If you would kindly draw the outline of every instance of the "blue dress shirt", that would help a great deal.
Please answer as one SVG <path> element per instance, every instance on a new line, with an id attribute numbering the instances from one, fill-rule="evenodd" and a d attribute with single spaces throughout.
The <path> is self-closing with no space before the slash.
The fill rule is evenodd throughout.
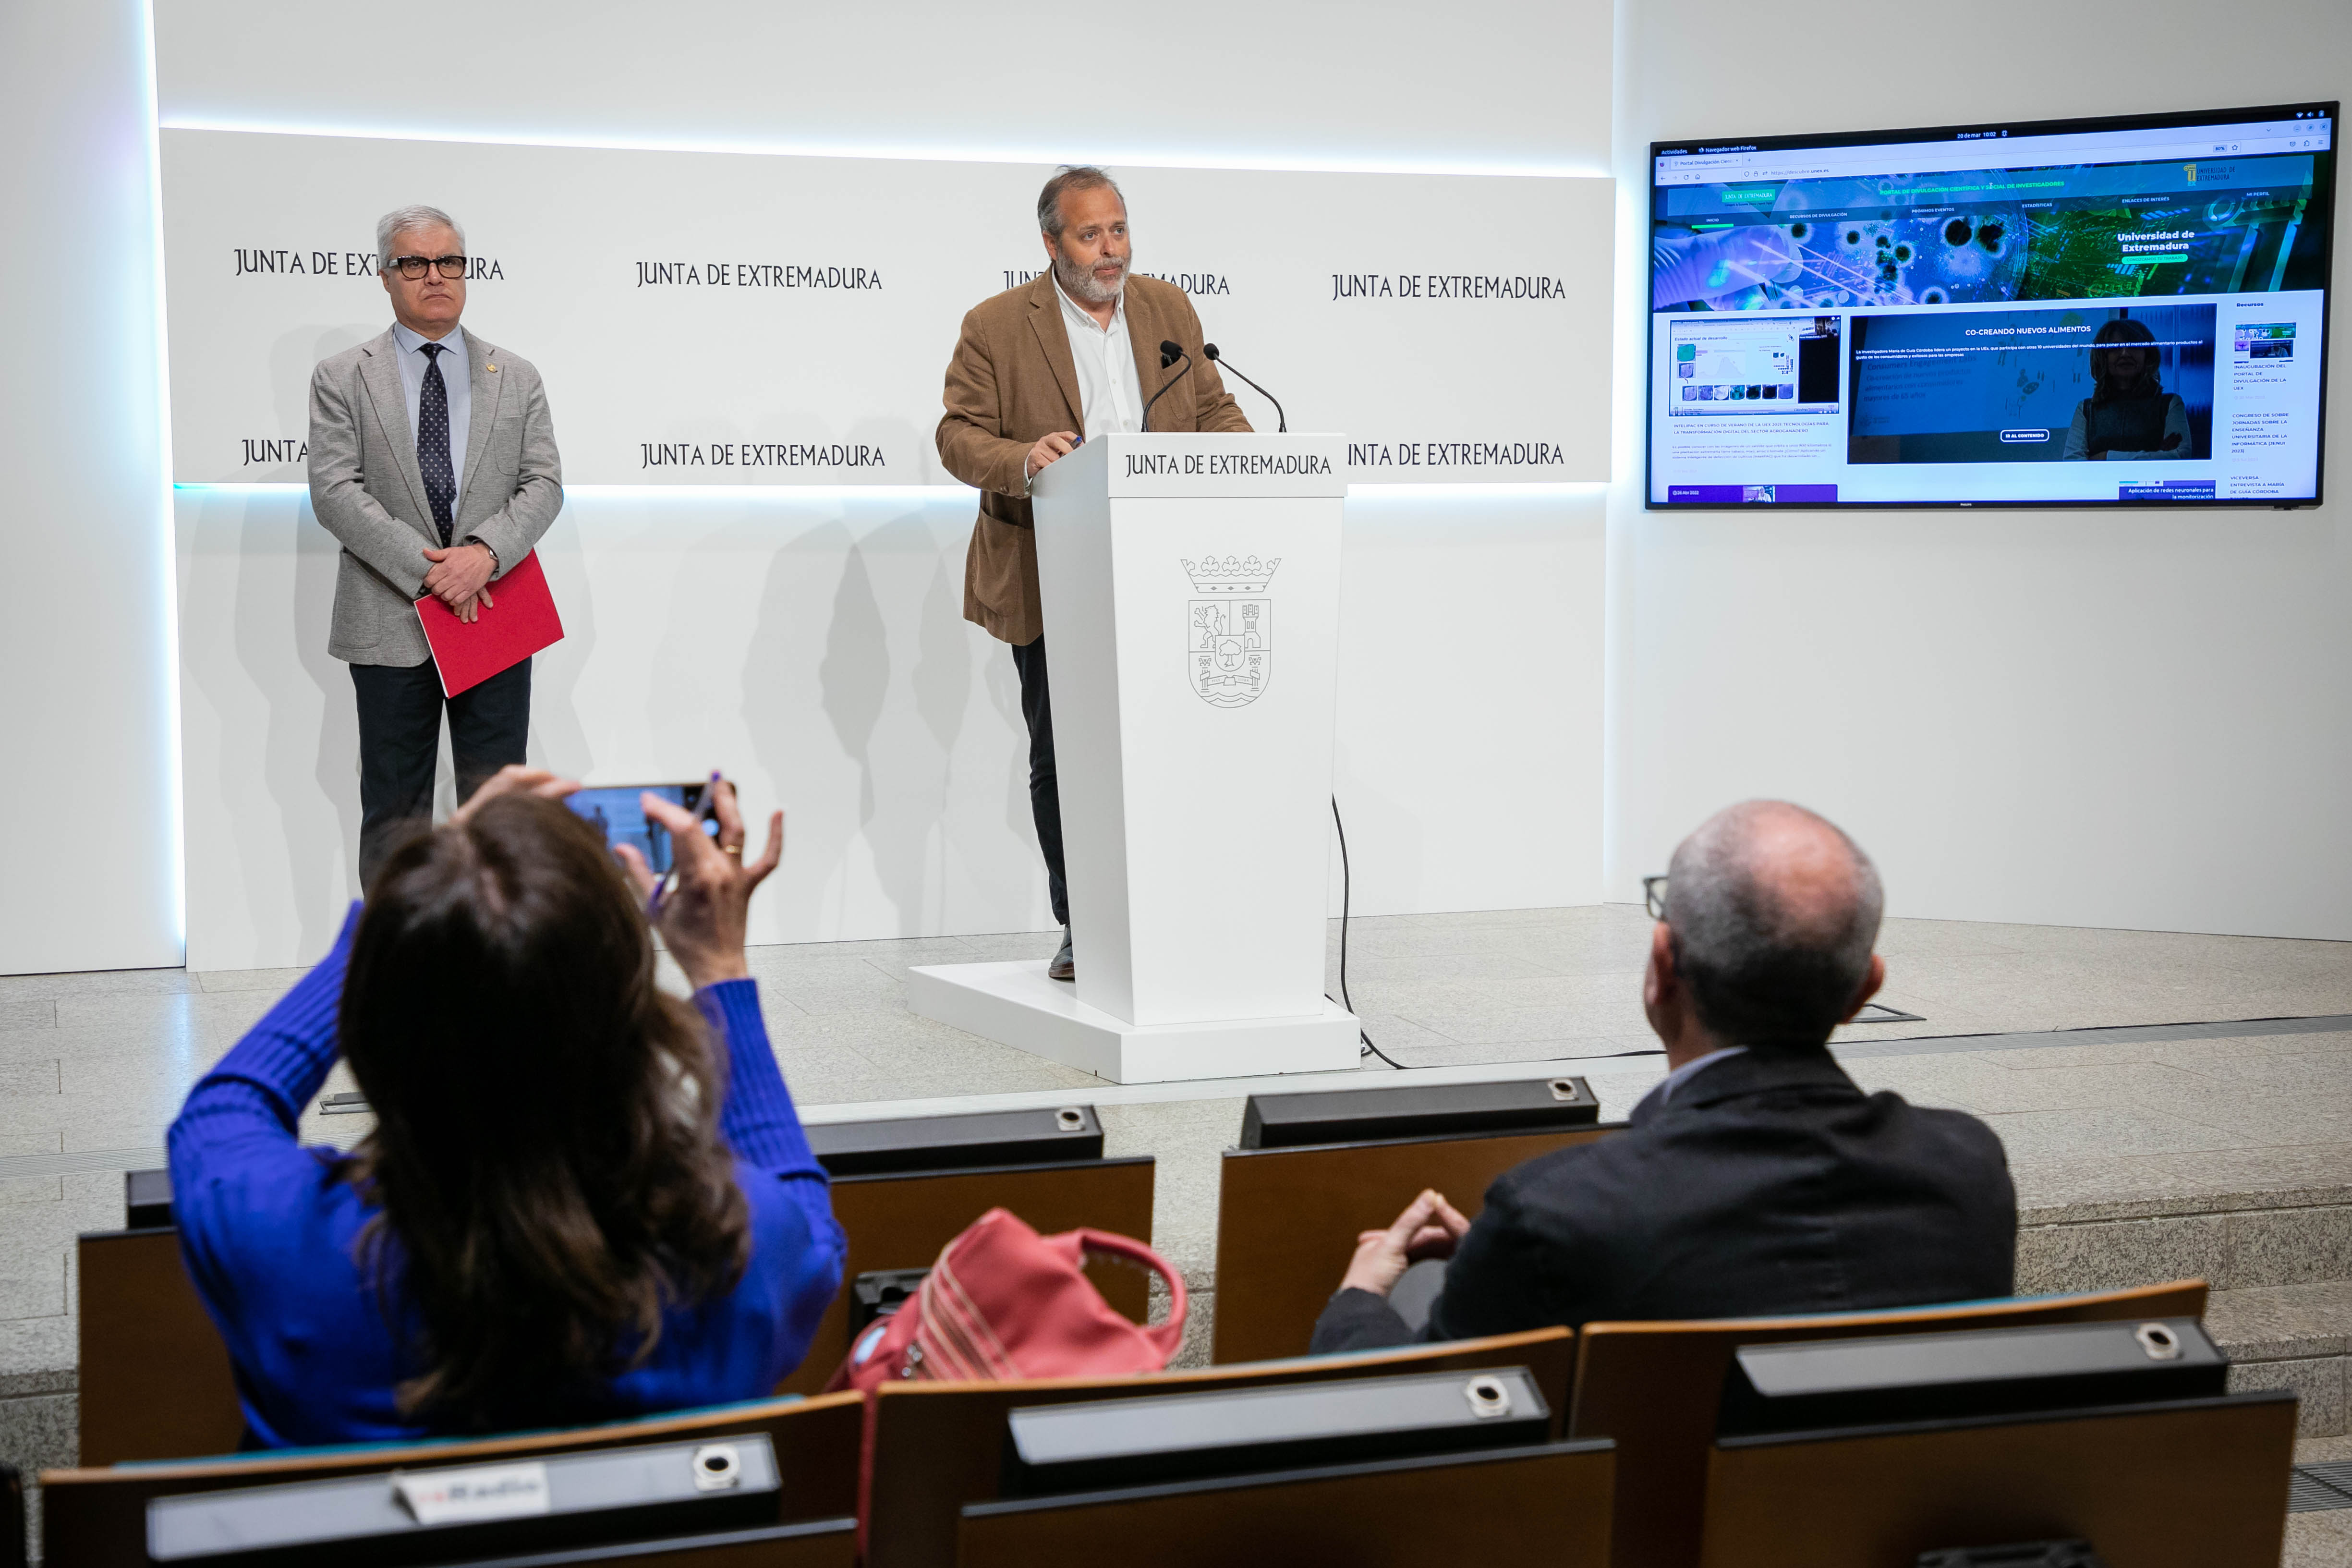
<path id="1" fill-rule="evenodd" d="M 353 1251 L 361 1229 L 378 1211 L 334 1173 L 335 1151 L 298 1145 L 298 1118 L 337 1059 L 337 1017 L 359 906 L 355 905 L 334 948 L 194 1089 L 168 1136 L 175 1216 L 186 1268 L 227 1346 L 250 1437 L 263 1447 L 410 1440 L 444 1432 L 397 1409 L 395 1388 L 425 1370 L 416 1350 L 423 1321 L 400 1291 L 397 1237 L 387 1248 L 388 1312 Z M 846 1243 L 830 1210 L 826 1176 L 812 1154 L 767 1040 L 754 982 L 743 979 L 704 988 L 695 1001 L 726 1046 L 730 1067 L 720 1131 L 736 1153 L 735 1177 L 749 1201 L 750 1263 L 729 1294 L 670 1307 L 650 1359 L 608 1382 L 608 1419 L 762 1397 L 800 1363 L 841 1280 Z"/>
<path id="2" fill-rule="evenodd" d="M 421 351 L 428 340 L 397 321 L 391 330 L 400 351 L 397 357 L 404 389 L 411 440 L 419 427 L 422 389 L 427 364 L 437 357 L 447 395 L 449 455 L 457 498 L 464 494 L 465 463 L 469 440 L 471 385 L 469 352 L 462 328 L 454 326 L 438 342 L 449 352 L 431 357 Z"/>
<path id="3" fill-rule="evenodd" d="M 1673 1070 L 1643 1098 L 1645 1101 L 1654 1096 L 1658 1103 L 1656 1109 L 1662 1109 L 1670 1102 L 1675 1091 L 1691 1078 L 1711 1066 L 1746 1052 L 1749 1047 L 1743 1046 L 1734 1046 L 1719 1048 L 1692 1060 Z"/>

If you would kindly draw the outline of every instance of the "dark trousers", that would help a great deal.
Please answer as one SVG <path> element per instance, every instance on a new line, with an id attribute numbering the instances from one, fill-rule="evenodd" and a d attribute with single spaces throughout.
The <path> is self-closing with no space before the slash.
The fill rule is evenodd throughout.
<path id="1" fill-rule="evenodd" d="M 462 802 L 502 766 L 524 762 L 530 714 L 530 665 L 529 658 L 450 699 L 444 699 L 436 666 L 429 659 L 412 668 L 352 664 L 360 738 L 362 819 L 359 870 L 363 889 L 403 837 L 431 820 L 442 713 L 447 711 L 457 798 Z"/>
<path id="2" fill-rule="evenodd" d="M 1011 652 L 1020 677 L 1023 711 L 1030 737 L 1030 789 L 1035 829 L 1048 874 L 1050 903 L 1057 924 L 1069 924 L 1062 833 L 1045 645 L 1042 637 L 1029 644 L 1012 646 Z"/>

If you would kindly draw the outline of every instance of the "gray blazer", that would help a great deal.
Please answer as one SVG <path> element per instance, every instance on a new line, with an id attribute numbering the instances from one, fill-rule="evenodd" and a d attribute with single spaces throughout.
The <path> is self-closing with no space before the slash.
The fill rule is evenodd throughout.
<path id="1" fill-rule="evenodd" d="M 392 332 L 321 361 L 314 372 L 310 391 L 309 474 L 313 509 L 320 521 L 342 545 L 329 649 L 334 658 L 359 664 L 413 667 L 431 657 L 414 605 L 430 566 L 421 551 L 439 543 L 416 458 Z M 530 552 L 563 506 L 560 461 L 541 377 L 534 367 L 469 331 L 465 334 L 469 358 L 472 412 L 461 489 L 455 503 L 453 541 L 478 537 L 497 553 L 501 576 Z"/>

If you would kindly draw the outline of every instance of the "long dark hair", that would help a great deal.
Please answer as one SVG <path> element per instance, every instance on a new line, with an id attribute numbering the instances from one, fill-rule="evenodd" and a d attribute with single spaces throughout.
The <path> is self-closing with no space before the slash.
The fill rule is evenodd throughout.
<path id="1" fill-rule="evenodd" d="M 2098 328 L 2088 360 L 2095 383 L 2094 403 L 2151 397 L 2162 391 L 2155 334 L 2143 321 L 2119 316 Z M 2141 365 L 2139 376 L 2130 384 L 2118 383 L 2112 376 L 2114 348 L 2131 347 L 2139 350 Z"/>
<path id="2" fill-rule="evenodd" d="M 399 847 L 377 874 L 357 931 L 340 1014 L 341 1047 L 378 1121 L 341 1173 L 382 1209 L 362 1234 L 362 1261 L 386 1305 L 404 1295 L 421 1321 L 423 1372 L 399 1387 L 401 1409 L 444 1429 L 490 1430 L 583 1418 L 597 1413 L 603 1383 L 652 1353 L 667 1306 L 722 1294 L 740 1279 L 749 1256 L 747 1206 L 717 1126 L 723 1051 L 690 1005 L 656 990 L 652 942 L 630 889 L 595 832 L 558 802 L 512 795 Z"/>

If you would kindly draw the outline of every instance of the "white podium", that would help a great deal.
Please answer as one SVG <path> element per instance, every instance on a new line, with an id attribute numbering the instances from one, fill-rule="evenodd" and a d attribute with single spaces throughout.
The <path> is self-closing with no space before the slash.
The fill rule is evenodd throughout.
<path id="1" fill-rule="evenodd" d="M 1038 476 L 1034 500 L 1076 984 L 1051 982 L 1038 961 L 914 968 L 909 1002 L 919 1014 L 1114 1080 L 1136 1082 L 1350 1068 L 1358 1064 L 1358 1021 L 1324 993 L 1345 438 L 1336 435 L 1138 434 L 1096 437 Z"/>

